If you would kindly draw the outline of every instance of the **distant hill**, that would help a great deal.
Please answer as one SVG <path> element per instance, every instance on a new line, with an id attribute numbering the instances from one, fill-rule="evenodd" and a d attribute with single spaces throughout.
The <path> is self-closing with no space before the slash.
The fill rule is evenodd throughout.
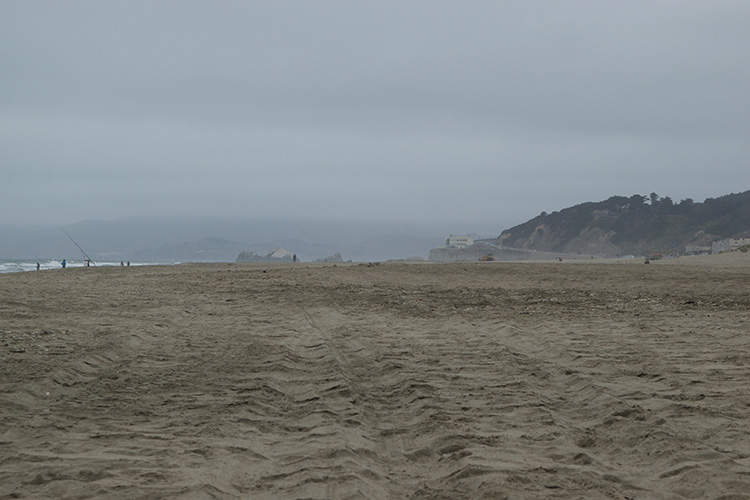
<path id="1" fill-rule="evenodd" d="M 746 237 L 750 236 L 750 190 L 742 193 L 707 199 L 702 203 L 687 199 L 675 203 L 668 196 L 662 197 L 652 192 L 650 196 L 634 195 L 629 197 L 613 196 L 604 201 L 583 203 L 548 214 L 544 212 L 529 221 L 506 230 L 498 237 L 496 243 L 503 246 L 530 250 L 587 254 L 603 256 L 640 255 L 651 253 L 684 253 L 685 245 L 708 245 L 720 239 Z"/>
<path id="2" fill-rule="evenodd" d="M 136 262 L 234 262 L 240 252 L 247 251 L 262 256 L 272 249 L 281 247 L 287 249 L 304 261 L 324 259 L 339 253 L 347 260 L 362 261 L 376 261 L 392 259 L 404 259 L 415 256 L 426 257 L 430 249 L 442 241 L 441 237 L 424 236 L 431 234 L 441 235 L 445 230 L 440 227 L 415 225 L 410 223 L 383 221 L 290 218 L 196 217 L 138 217 L 109 220 L 86 220 L 60 227 L 52 226 L 0 226 L 0 259 L 24 259 L 30 261 L 57 259 L 77 260 L 82 258 L 76 243 L 96 262 L 128 260 Z M 68 237 L 62 229 L 66 230 L 75 243 Z"/>
<path id="3" fill-rule="evenodd" d="M 230 261 L 245 248 L 245 245 L 218 237 L 211 237 L 192 242 L 170 243 L 163 244 L 155 249 L 150 248 L 138 250 L 133 253 L 133 257 L 136 261 L 147 262 L 162 262 L 169 261 L 192 262 L 226 262 Z"/>

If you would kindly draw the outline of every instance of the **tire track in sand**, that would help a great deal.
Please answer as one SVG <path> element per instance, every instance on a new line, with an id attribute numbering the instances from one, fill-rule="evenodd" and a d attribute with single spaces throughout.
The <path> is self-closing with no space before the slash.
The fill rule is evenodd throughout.
<path id="1" fill-rule="evenodd" d="M 274 341 L 275 345 L 284 345 L 284 350 L 265 362 L 262 369 L 253 374 L 260 387 L 256 389 L 254 415 L 241 417 L 243 422 L 262 431 L 254 436 L 256 445 L 261 442 L 260 450 L 265 459 L 261 464 L 263 471 L 241 489 L 257 498 L 299 497 L 310 498 L 387 498 L 387 471 L 377 458 L 376 447 L 358 386 L 357 376 L 352 367 L 360 362 L 366 349 L 350 336 L 342 341 L 341 331 L 329 317 L 332 312 L 304 309 L 294 316 L 289 333 Z M 265 396 L 258 399 L 259 391 Z"/>

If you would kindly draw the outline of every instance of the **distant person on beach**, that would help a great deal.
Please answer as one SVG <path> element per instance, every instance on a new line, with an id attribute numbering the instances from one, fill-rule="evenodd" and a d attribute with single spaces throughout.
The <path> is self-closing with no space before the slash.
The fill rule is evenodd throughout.
<path id="1" fill-rule="evenodd" d="M 62 268 L 66 268 L 67 264 L 67 263 L 65 259 L 63 259 L 63 261 L 61 263 Z"/>
<path id="2" fill-rule="evenodd" d="M 40 269 L 40 263 L 37 262 L 36 266 L 36 270 L 39 271 Z"/>
<path id="3" fill-rule="evenodd" d="M 124 261 L 121 261 L 120 266 L 123 267 L 124 267 Z"/>
<path id="4" fill-rule="evenodd" d="M 297 262 L 297 257 L 295 253 L 293 256 L 293 262 L 297 263 L 295 262 Z"/>
<path id="5" fill-rule="evenodd" d="M 131 265 L 130 261 L 127 261 L 127 266 L 129 267 Z"/>

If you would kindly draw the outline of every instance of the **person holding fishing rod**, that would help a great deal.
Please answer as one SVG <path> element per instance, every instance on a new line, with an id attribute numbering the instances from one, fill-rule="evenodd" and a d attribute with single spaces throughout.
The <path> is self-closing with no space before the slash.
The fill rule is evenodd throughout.
<path id="1" fill-rule="evenodd" d="M 66 235 L 75 245 L 82 253 L 85 258 L 84 262 L 87 267 L 92 263 L 96 266 L 96 264 L 72 237 L 68 233 L 64 228 L 60 228 Z M 65 268 L 66 266 L 66 262 L 64 259 L 62 262 L 62 267 Z"/>

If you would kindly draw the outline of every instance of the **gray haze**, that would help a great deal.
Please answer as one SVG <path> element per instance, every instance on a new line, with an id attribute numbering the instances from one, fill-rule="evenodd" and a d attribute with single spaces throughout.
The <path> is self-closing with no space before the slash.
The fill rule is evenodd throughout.
<path id="1" fill-rule="evenodd" d="M 733 1 L 368 1 L 4 1 L 0 1 L 0 224 L 67 224 L 82 220 L 154 215 L 173 216 L 311 217 L 325 219 L 392 220 L 495 235 L 540 213 L 617 194 L 651 193 L 698 200 L 748 189 L 750 148 L 750 1 Z"/>

